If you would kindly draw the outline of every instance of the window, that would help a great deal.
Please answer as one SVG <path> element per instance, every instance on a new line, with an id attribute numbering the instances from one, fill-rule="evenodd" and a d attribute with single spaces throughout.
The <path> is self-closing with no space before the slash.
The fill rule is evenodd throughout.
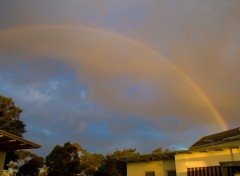
<path id="1" fill-rule="evenodd" d="M 222 176 L 221 167 L 219 166 L 212 166 L 208 167 L 200 167 L 192 168 L 188 168 L 187 175 L 190 176 L 203 176 L 207 175 L 208 176 L 208 175 L 213 176 Z"/>
<path id="2" fill-rule="evenodd" d="M 145 176 L 155 176 L 155 172 L 153 171 L 147 171 L 146 173 L 145 171 Z"/>
<path id="3" fill-rule="evenodd" d="M 168 171 L 168 176 L 176 176 L 176 171 Z"/>

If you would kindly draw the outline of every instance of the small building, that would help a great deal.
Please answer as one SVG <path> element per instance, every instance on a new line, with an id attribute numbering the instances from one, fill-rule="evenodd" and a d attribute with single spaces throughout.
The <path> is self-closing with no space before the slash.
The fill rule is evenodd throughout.
<path id="1" fill-rule="evenodd" d="M 235 176 L 240 175 L 240 159 L 240 128 L 236 128 L 224 132 L 218 133 L 203 137 L 195 143 L 186 151 L 181 151 L 176 153 L 175 158 L 177 176 Z"/>
<path id="2" fill-rule="evenodd" d="M 180 151 L 168 152 L 156 154 L 137 155 L 122 157 L 114 158 L 126 163 L 127 167 L 127 176 L 240 176 L 240 128 L 236 128 L 230 130 L 206 136 L 203 137 L 191 146 L 188 150 Z"/>
<path id="3" fill-rule="evenodd" d="M 175 163 L 174 157 L 175 153 L 173 152 L 168 152 L 164 153 L 160 153 L 140 155 L 134 155 L 126 157 L 118 157 L 117 160 L 121 161 L 126 163 L 127 167 L 127 176 L 176 176 Z"/>
<path id="4" fill-rule="evenodd" d="M 39 148 L 42 147 L 38 144 L 32 142 L 25 139 L 12 134 L 8 133 L 4 131 L 0 130 L 0 174 L 1 174 L 3 170 L 6 153 L 8 151 L 24 149 L 30 149 Z"/>

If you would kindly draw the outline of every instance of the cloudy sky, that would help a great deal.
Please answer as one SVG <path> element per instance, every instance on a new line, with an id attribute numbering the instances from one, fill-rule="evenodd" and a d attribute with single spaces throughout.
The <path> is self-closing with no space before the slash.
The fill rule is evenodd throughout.
<path id="1" fill-rule="evenodd" d="M 55 145 L 67 142 L 78 142 L 90 152 L 105 153 L 111 153 L 117 149 L 135 148 L 142 153 L 149 153 L 154 149 L 160 147 L 164 149 L 178 150 L 187 148 L 202 136 L 240 126 L 240 62 L 240 0 L 180 0 L 50 0 L 22 0 L 1 1 L 0 12 L 0 95 L 13 98 L 16 104 L 24 110 L 21 117 L 27 127 L 27 132 L 24 137 L 42 145 L 42 148 L 32 151 L 45 157 L 52 150 Z"/>

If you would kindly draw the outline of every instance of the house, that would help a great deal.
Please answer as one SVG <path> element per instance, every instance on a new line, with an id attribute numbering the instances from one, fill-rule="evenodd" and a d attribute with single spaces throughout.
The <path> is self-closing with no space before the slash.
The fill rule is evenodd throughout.
<path id="1" fill-rule="evenodd" d="M 233 176 L 240 175 L 240 169 L 240 128 L 236 128 L 230 130 L 210 135 L 203 137 L 191 146 L 188 151 L 183 151 L 176 153 L 175 157 L 176 169 L 177 176 L 203 176 L 207 175 L 216 176 L 230 176 L 235 175 Z"/>
<path id="2" fill-rule="evenodd" d="M 133 156 L 115 158 L 127 164 L 127 176 L 194 176 L 240 176 L 240 128 L 236 128 L 230 130 L 206 136 L 203 137 L 192 145 L 188 150 L 162 153 L 156 154 L 139 155 Z"/>
<path id="3" fill-rule="evenodd" d="M 7 151 L 23 149 L 30 149 L 39 148 L 42 147 L 38 144 L 32 142 L 25 139 L 12 134 L 8 133 L 4 131 L 0 130 L 0 174 L 1 174 L 3 170 L 6 153 Z"/>

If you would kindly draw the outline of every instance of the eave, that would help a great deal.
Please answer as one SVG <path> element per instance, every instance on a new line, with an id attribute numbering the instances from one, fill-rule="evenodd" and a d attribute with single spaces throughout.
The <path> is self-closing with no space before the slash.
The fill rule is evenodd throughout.
<path id="1" fill-rule="evenodd" d="M 137 155 L 127 156 L 121 157 L 117 157 L 113 158 L 114 160 L 121 161 L 126 163 L 135 162 L 157 161 L 172 159 L 174 159 L 175 152 L 170 152 L 168 153 L 151 154 Z"/>
<path id="2" fill-rule="evenodd" d="M 40 148 L 41 146 L 41 145 L 34 143 L 25 139 L 12 134 L 8 133 L 4 131 L 0 130 L 0 151 L 7 151 L 14 150 L 25 149 L 29 149 Z"/>

